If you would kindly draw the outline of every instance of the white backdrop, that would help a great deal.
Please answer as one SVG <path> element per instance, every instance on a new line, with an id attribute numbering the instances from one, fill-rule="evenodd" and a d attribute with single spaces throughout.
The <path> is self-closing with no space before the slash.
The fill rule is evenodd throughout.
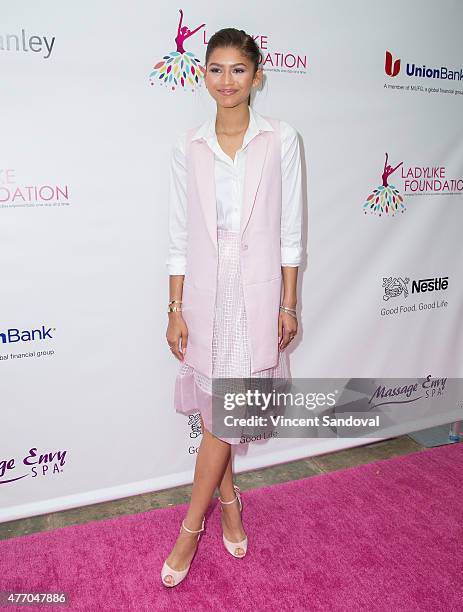
<path id="1" fill-rule="evenodd" d="M 167 1 L 58 2 L 58 0 L 2 2 L 0 25 L 1 112 L 0 117 L 0 390 L 1 412 L 0 459 L 0 522 L 191 482 L 198 438 L 194 423 L 173 410 L 173 387 L 179 363 L 170 355 L 165 339 L 168 294 L 167 255 L 167 178 L 171 146 L 178 133 L 205 120 L 216 108 L 204 86 L 163 85 L 148 78 L 156 64 L 174 49 L 180 8 Z M 185 26 L 206 25 L 184 45 L 203 64 L 207 41 L 216 30 L 231 25 L 255 35 L 265 57 L 265 85 L 252 102 L 258 112 L 289 121 L 301 135 L 307 193 L 303 238 L 308 256 L 299 274 L 300 334 L 290 351 L 293 377 L 461 377 L 463 295 L 461 237 L 463 218 L 463 41 L 461 33 L 463 6 L 458 0 L 387 2 L 388 13 L 380 0 L 260 2 L 236 1 L 225 7 L 199 0 L 182 2 Z M 234 466 L 240 471 L 359 444 L 359 439 L 274 440 L 239 448 Z M 386 151 L 392 166 L 403 162 L 390 178 L 407 210 L 394 214 L 365 214 L 363 204 L 381 182 Z M 454 421 L 462 410 L 452 402 L 440 402 L 413 429 Z M 411 291 L 414 280 L 448 277 L 448 287 L 421 295 Z M 454 80 L 409 74 L 413 66 L 451 70 Z M 421 174 L 434 174 L 434 181 L 424 185 L 410 180 Z M 417 310 L 386 314 L 381 310 L 414 305 Z M 386 66 L 386 51 L 392 53 L 392 69 L 401 67 L 396 77 Z M 436 307 L 419 310 L 420 302 Z"/>

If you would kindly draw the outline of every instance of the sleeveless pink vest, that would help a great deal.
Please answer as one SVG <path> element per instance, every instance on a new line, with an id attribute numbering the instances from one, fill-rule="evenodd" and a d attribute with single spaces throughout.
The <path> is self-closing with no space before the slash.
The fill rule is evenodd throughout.
<path id="1" fill-rule="evenodd" d="M 240 259 L 250 347 L 251 373 L 276 366 L 278 359 L 278 318 L 282 284 L 280 240 L 281 205 L 281 145 L 279 120 L 265 117 L 275 130 L 259 132 L 248 144 L 240 231 L 241 248 Z M 212 341 L 218 258 L 216 208 L 214 172 L 214 154 L 205 140 L 191 140 L 198 128 L 187 131 L 186 148 L 187 188 L 187 245 L 186 266 L 183 289 L 183 316 L 188 328 L 188 340 L 184 361 L 206 376 L 212 377 Z"/>

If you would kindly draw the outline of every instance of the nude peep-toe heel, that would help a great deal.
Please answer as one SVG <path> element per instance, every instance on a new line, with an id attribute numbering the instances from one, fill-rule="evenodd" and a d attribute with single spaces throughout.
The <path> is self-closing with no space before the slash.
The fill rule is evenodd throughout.
<path id="1" fill-rule="evenodd" d="M 187 575 L 194 557 L 194 555 L 189 565 L 183 570 L 174 570 L 168 565 L 166 561 L 164 563 L 161 572 L 161 578 L 164 585 L 168 587 L 172 587 L 178 585 Z M 190 533 L 198 533 L 197 540 L 199 543 L 200 536 L 202 531 L 204 531 L 204 519 L 203 517 L 201 529 L 197 530 L 192 530 L 186 527 L 183 520 L 180 529 L 181 533 L 182 528 L 186 531 Z M 173 579 L 173 583 L 166 582 L 165 579 L 167 575 L 171 575 Z"/>
<path id="2" fill-rule="evenodd" d="M 243 540 L 239 542 L 230 542 L 223 534 L 223 540 L 225 547 L 230 554 L 237 558 L 241 558 L 244 557 L 247 551 L 247 546 L 248 540 L 247 535 Z M 240 511 L 241 514 L 242 508 L 242 503 L 239 486 L 234 485 L 235 497 L 232 501 L 225 502 L 219 497 L 220 504 L 225 505 L 233 503 L 238 500 Z M 236 550 L 240 548 L 244 551 L 243 554 L 237 554 Z"/>

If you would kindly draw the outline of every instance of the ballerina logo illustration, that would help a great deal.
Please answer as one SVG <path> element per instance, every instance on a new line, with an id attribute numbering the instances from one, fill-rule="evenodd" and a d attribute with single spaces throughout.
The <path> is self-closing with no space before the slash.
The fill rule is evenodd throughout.
<path id="1" fill-rule="evenodd" d="M 401 61 L 400 59 L 393 60 L 392 54 L 388 51 L 386 51 L 385 64 L 385 71 L 388 76 L 394 77 L 399 74 Z"/>
<path id="2" fill-rule="evenodd" d="M 388 163 L 388 154 L 387 151 L 382 176 L 382 185 L 376 187 L 373 191 L 367 198 L 363 206 L 365 214 L 368 212 L 380 216 L 383 214 L 393 216 L 399 211 L 403 213 L 406 209 L 403 203 L 403 198 L 396 187 L 388 184 L 388 177 L 402 165 L 403 161 L 393 168 Z"/>
<path id="3" fill-rule="evenodd" d="M 183 20 L 183 10 L 179 9 L 180 17 L 177 31 L 177 35 L 174 39 L 176 44 L 176 51 L 172 51 L 166 55 L 158 62 L 153 66 L 153 70 L 149 75 L 151 86 L 156 82 L 162 85 L 171 86 L 171 90 L 175 90 L 177 86 L 181 86 L 185 90 L 190 86 L 192 91 L 201 85 L 205 70 L 193 53 L 184 50 L 184 42 L 207 24 L 203 23 L 192 31 L 186 26 L 182 26 Z"/>

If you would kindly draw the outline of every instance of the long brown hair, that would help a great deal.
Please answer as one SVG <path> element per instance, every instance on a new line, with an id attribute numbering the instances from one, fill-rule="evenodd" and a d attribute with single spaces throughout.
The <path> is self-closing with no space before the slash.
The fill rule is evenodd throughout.
<path id="1" fill-rule="evenodd" d="M 233 47 L 237 49 L 254 64 L 254 76 L 258 70 L 262 55 L 259 47 L 253 38 L 243 30 L 239 30 L 235 28 L 223 28 L 212 35 L 208 43 L 205 56 L 205 63 L 207 68 L 208 61 L 213 49 L 225 47 Z M 248 105 L 250 104 L 251 96 L 250 94 L 248 100 Z"/>

